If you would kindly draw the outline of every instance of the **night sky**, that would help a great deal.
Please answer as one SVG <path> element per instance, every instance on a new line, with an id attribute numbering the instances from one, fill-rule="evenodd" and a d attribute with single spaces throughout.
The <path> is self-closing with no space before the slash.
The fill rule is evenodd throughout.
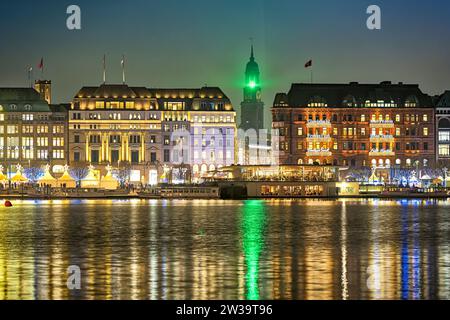
<path id="1" fill-rule="evenodd" d="M 127 81 L 129 85 L 156 87 L 181 87 L 220 86 L 232 100 L 237 109 L 242 99 L 243 73 L 250 54 L 250 37 L 254 38 L 256 57 L 261 69 L 264 102 L 270 106 L 275 93 L 288 90 L 292 82 L 309 82 L 310 74 L 304 68 L 304 63 L 311 57 L 314 61 L 314 82 L 378 82 L 386 80 L 419 83 L 424 91 L 430 94 L 439 94 L 450 86 L 450 2 L 433 0 L 426 1 L 410 0 L 369 1 L 361 0 L 317 0 L 313 1 L 293 0 L 139 0 L 119 1 L 93 0 L 56 1 L 52 0 L 26 1 L 0 1 L 0 86 L 27 86 L 27 67 L 31 65 L 35 68 L 35 77 L 40 76 L 37 67 L 41 57 L 45 57 L 45 76 L 54 82 L 54 102 L 69 102 L 82 85 L 99 85 L 102 80 L 102 57 L 105 52 L 108 57 L 108 83 L 121 83 L 120 55 L 125 54 L 127 59 Z M 82 11 L 82 31 L 69 31 L 66 27 L 66 7 L 71 4 L 78 4 Z M 371 31 L 366 28 L 366 8 L 373 3 L 382 8 L 382 31 Z"/>

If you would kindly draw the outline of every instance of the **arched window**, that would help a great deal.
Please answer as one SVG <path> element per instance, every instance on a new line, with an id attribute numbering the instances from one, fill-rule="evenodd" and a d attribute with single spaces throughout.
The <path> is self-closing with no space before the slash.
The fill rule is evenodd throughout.
<path id="1" fill-rule="evenodd" d="M 401 159 L 396 159 L 396 165 L 401 165 Z"/>
<path id="2" fill-rule="evenodd" d="M 302 159 L 298 159 L 298 165 L 303 165 L 303 160 Z"/>
<path id="3" fill-rule="evenodd" d="M 439 121 L 439 129 L 450 129 L 450 120 L 448 118 L 444 118 Z"/>
<path id="4" fill-rule="evenodd" d="M 387 167 L 390 167 L 391 166 L 391 162 L 388 158 L 385 162 Z"/>

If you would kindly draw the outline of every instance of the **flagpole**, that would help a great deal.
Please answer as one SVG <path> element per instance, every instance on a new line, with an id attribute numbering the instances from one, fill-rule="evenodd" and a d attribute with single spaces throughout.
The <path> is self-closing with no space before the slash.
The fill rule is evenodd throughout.
<path id="1" fill-rule="evenodd" d="M 125 75 L 125 57 L 123 54 L 122 59 L 122 63 L 123 79 L 123 84 L 127 83 L 126 82 Z"/>
<path id="2" fill-rule="evenodd" d="M 28 79 L 30 87 L 31 89 L 32 87 L 32 73 L 33 69 L 32 67 L 28 67 Z"/>
<path id="3" fill-rule="evenodd" d="M 104 54 L 103 61 L 103 84 L 106 84 L 106 54 Z"/>

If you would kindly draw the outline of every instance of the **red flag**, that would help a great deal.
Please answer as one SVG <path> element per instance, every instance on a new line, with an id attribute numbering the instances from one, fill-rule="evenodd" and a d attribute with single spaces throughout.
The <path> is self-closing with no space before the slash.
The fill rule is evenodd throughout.
<path id="1" fill-rule="evenodd" d="M 42 70 L 44 66 L 44 60 L 42 57 L 41 60 L 38 66 L 38 68 Z"/>
<path id="2" fill-rule="evenodd" d="M 305 64 L 305 68 L 313 67 L 312 66 L 313 61 L 311 60 L 310 60 Z"/>

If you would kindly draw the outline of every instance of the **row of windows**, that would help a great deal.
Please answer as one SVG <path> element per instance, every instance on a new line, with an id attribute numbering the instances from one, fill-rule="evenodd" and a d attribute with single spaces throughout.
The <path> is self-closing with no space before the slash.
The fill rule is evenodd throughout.
<path id="1" fill-rule="evenodd" d="M 9 159 L 18 160 L 21 154 L 23 159 L 30 160 L 36 159 L 41 160 L 50 160 L 49 155 L 49 150 L 36 150 L 36 156 L 33 149 L 21 149 L 21 153 L 19 149 L 9 149 L 5 152 L 2 148 L 0 151 L 0 158 L 5 158 Z M 64 159 L 65 155 L 64 150 L 53 150 L 50 154 L 52 157 L 52 159 Z"/>
<path id="2" fill-rule="evenodd" d="M 383 150 L 388 151 L 392 151 L 393 146 L 395 147 L 395 151 L 400 151 L 404 150 L 409 151 L 417 151 L 421 150 L 428 151 L 429 149 L 429 143 L 427 142 L 419 143 L 421 142 L 410 142 L 403 144 L 398 142 L 394 145 L 390 143 L 364 143 L 344 142 L 340 144 L 334 141 L 332 149 L 338 151 L 341 145 L 342 151 L 359 151 L 357 150 L 366 151 L 378 151 Z M 308 150 L 329 150 L 329 144 L 324 142 L 317 142 L 315 143 L 311 142 L 307 143 L 301 142 L 297 142 L 297 150 L 303 150 L 306 145 Z M 370 146 L 370 150 L 368 149 Z"/>
<path id="3" fill-rule="evenodd" d="M 7 125 L 6 127 L 6 133 L 9 134 L 19 134 L 20 128 L 22 129 L 22 133 L 29 134 L 34 133 L 35 130 L 37 134 L 49 133 L 49 126 L 37 126 L 25 125 L 21 126 L 17 125 Z M 64 132 L 64 126 L 62 125 L 54 125 L 51 130 L 53 134 L 63 134 Z M 3 134 L 5 132 L 5 128 L 4 126 L 0 126 L 0 134 Z"/>
<path id="4" fill-rule="evenodd" d="M 392 100 L 382 100 L 370 101 L 372 100 L 360 101 L 358 102 L 354 96 L 348 95 L 342 102 L 342 106 L 347 107 L 356 107 L 379 108 L 394 108 L 398 107 L 398 103 Z M 315 96 L 309 99 L 308 107 L 327 107 L 328 105 L 326 99 L 320 96 Z M 414 108 L 419 105 L 419 101 L 416 96 L 409 96 L 404 102 L 404 107 L 409 108 Z"/>
<path id="5" fill-rule="evenodd" d="M 10 104 L 9 106 L 9 110 L 14 111 L 18 110 L 18 106 L 15 104 Z M 24 104 L 24 109 L 27 111 L 31 111 L 33 108 L 34 107 L 30 104 L 26 104 L 25 106 Z M 0 105 L 0 111 L 4 111 L 5 110 L 3 105 Z"/>
<path id="6" fill-rule="evenodd" d="M 199 151 L 194 151 L 194 160 L 202 160 L 212 162 L 214 162 L 218 160 L 232 160 L 233 156 L 231 151 L 226 151 L 226 154 L 222 151 L 218 151 L 217 154 L 217 158 L 216 156 L 216 152 L 211 150 L 208 154 L 205 150 L 200 153 Z M 225 154 L 225 159 L 224 157 Z"/>
<path id="7" fill-rule="evenodd" d="M 359 162 L 355 159 L 345 159 L 340 163 L 343 166 L 349 166 L 354 167 L 359 166 L 366 167 L 369 165 L 373 166 L 388 167 L 392 166 L 392 163 L 390 159 L 373 159 L 370 161 L 364 160 Z M 395 165 L 400 166 L 404 164 L 408 167 L 411 167 L 422 164 L 425 168 L 430 164 L 428 159 L 417 160 L 407 159 L 403 162 L 400 158 L 395 160 Z M 315 159 L 308 159 L 303 162 L 303 159 L 299 159 L 298 162 L 299 165 L 306 163 L 311 165 L 316 164 L 316 165 L 327 164 L 332 164 L 336 166 L 340 164 L 337 159 L 335 159 L 331 162 L 327 161 L 322 161 L 318 159 L 314 160 Z"/>
<path id="8" fill-rule="evenodd" d="M 421 131 L 417 128 L 413 127 L 411 128 L 407 128 L 403 131 L 399 128 L 395 128 L 395 135 L 399 137 L 403 135 L 408 136 L 417 136 L 420 132 L 424 136 L 429 136 L 430 132 L 430 128 L 424 127 Z M 331 132 L 333 136 L 340 136 L 338 127 L 331 130 L 327 128 L 309 128 L 307 132 L 309 136 L 326 136 L 331 134 Z M 389 136 L 394 132 L 389 129 L 378 128 L 372 128 L 370 132 L 371 136 Z M 358 128 L 343 128 L 341 132 L 341 136 L 345 137 L 350 136 L 358 136 Z M 366 128 L 359 128 L 359 135 L 366 136 L 367 132 Z M 301 126 L 297 130 L 297 136 L 304 136 L 304 130 Z M 280 135 L 283 136 L 285 132 L 284 130 L 280 130 Z M 441 140 L 444 141 L 450 141 L 450 131 L 448 134 L 448 140 Z M 447 136 L 443 134 L 442 139 L 447 139 Z"/>
<path id="9" fill-rule="evenodd" d="M 407 114 L 402 117 L 400 114 L 395 115 L 395 117 L 391 117 L 391 115 L 387 114 L 386 115 L 380 114 L 373 114 L 370 116 L 364 114 L 362 115 L 345 114 L 340 116 L 334 113 L 329 119 L 327 114 L 309 114 L 305 116 L 301 114 L 297 116 L 297 121 L 320 121 L 343 122 L 356 122 L 358 121 L 363 122 L 367 122 L 370 120 L 371 122 L 384 121 L 390 121 L 401 122 L 403 118 L 404 122 L 412 122 L 417 123 L 421 121 L 426 122 L 430 120 L 429 114 L 424 114 L 421 116 L 418 114 Z M 279 121 L 285 121 L 285 117 L 284 119 Z M 278 119 L 281 115 L 278 115 Z"/>
<path id="10" fill-rule="evenodd" d="M 141 113 L 132 113 L 128 114 L 128 116 L 124 115 L 123 117 L 121 113 L 110 113 L 106 119 L 107 120 L 120 120 L 124 119 L 133 120 L 145 120 L 145 116 L 140 114 Z M 88 118 L 90 120 L 102 120 L 102 115 L 98 113 L 89 113 Z M 81 114 L 75 113 L 74 113 L 72 117 L 73 120 L 81 120 Z M 157 120 L 158 118 L 159 117 L 155 114 L 152 114 L 148 115 L 148 120 Z"/>
<path id="11" fill-rule="evenodd" d="M 49 145 L 49 138 L 47 137 L 36 137 L 38 138 L 30 137 L 22 137 L 22 146 L 27 147 L 33 147 L 35 141 L 37 147 L 48 147 Z M 64 138 L 60 137 L 54 137 L 50 140 L 52 141 L 52 146 L 55 147 L 64 147 Z M 7 137 L 6 141 L 8 146 L 19 146 L 19 142 L 20 138 L 18 137 Z M 4 140 L 3 136 L 0 139 L 0 146 L 3 146 Z"/>

